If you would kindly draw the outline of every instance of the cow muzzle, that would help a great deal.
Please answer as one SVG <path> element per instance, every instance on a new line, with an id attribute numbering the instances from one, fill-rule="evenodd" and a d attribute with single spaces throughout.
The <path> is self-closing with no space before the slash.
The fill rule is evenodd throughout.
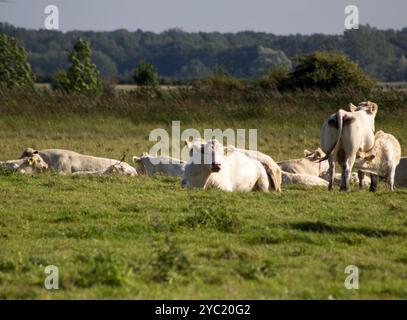
<path id="1" fill-rule="evenodd" d="M 212 163 L 212 166 L 211 171 L 217 173 L 215 172 L 219 172 L 221 169 L 221 164 L 219 163 Z"/>

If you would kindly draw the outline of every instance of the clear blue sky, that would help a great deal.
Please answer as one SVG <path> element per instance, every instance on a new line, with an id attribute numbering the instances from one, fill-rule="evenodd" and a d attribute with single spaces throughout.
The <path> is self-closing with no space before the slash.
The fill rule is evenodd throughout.
<path id="1" fill-rule="evenodd" d="M 60 27 L 61 31 L 76 30 L 113 30 L 122 28 L 130 30 L 142 29 L 158 32 L 171 28 L 177 27 L 187 31 L 208 31 L 235 32 L 245 30 L 265 31 L 280 34 L 300 33 L 304 34 L 317 33 L 325 33 L 329 34 L 342 33 L 344 29 L 344 9 L 346 5 L 351 4 L 358 5 L 360 12 L 360 22 L 380 28 L 390 28 L 399 29 L 407 26 L 407 0 L 115 0 L 0 0 L 0 21 L 10 23 L 17 26 L 35 29 L 43 28 L 45 19 L 44 8 L 50 4 L 57 5 L 60 11 Z"/>

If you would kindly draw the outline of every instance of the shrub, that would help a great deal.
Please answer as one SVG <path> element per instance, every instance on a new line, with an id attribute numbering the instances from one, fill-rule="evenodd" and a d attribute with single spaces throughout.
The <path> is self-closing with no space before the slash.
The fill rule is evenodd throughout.
<path id="1" fill-rule="evenodd" d="M 289 70 L 287 66 L 285 65 L 280 65 L 270 69 L 268 74 L 259 81 L 259 84 L 262 89 L 277 89 L 279 84 L 283 82 L 284 81 L 286 81 L 289 75 Z"/>
<path id="2" fill-rule="evenodd" d="M 136 84 L 140 86 L 148 86 L 155 87 L 159 85 L 159 81 L 158 74 L 156 67 L 154 65 L 143 60 L 141 60 L 138 65 L 133 74 L 133 78 Z"/>
<path id="3" fill-rule="evenodd" d="M 35 77 L 31 69 L 30 64 L 26 61 L 28 54 L 16 38 L 1 34 L 0 37 L 0 85 L 8 87 L 34 87 Z"/>
<path id="4" fill-rule="evenodd" d="M 223 96 L 235 93 L 241 93 L 245 88 L 244 84 L 238 79 L 228 75 L 223 66 L 213 68 L 211 76 L 202 79 L 194 83 L 194 89 L 202 92 L 203 91 L 216 96 Z"/>
<path id="5" fill-rule="evenodd" d="M 83 94 L 92 93 L 99 93 L 102 89 L 102 85 L 96 65 L 92 61 L 92 52 L 90 43 L 79 38 L 76 43 L 72 52 L 68 56 L 68 60 L 70 61 L 71 65 L 68 71 L 60 70 L 56 73 L 55 79 L 57 83 L 55 87 L 70 92 L 75 92 Z"/>
<path id="6" fill-rule="evenodd" d="M 293 72 L 289 74 L 288 78 L 283 80 L 279 83 L 279 87 L 283 89 L 293 89 L 297 88 L 304 89 L 317 89 L 330 91 L 334 89 L 348 87 L 354 89 L 365 91 L 369 91 L 374 88 L 375 82 L 366 75 L 363 70 L 359 68 L 357 64 L 353 62 L 343 54 L 326 52 L 316 52 L 307 56 L 300 56 L 298 59 L 298 64 Z"/>

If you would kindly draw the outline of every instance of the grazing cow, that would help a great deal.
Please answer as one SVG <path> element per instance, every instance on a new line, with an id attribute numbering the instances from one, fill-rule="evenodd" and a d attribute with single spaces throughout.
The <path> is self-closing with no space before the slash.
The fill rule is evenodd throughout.
<path id="1" fill-rule="evenodd" d="M 395 183 L 396 187 L 401 188 L 407 188 L 407 157 L 402 157 L 400 160 L 400 162 L 396 169 L 395 178 Z"/>
<path id="2" fill-rule="evenodd" d="M 262 164 L 266 171 L 270 180 L 270 185 L 276 192 L 281 192 L 282 176 L 281 168 L 278 165 L 271 157 L 265 154 L 258 151 L 249 150 L 237 148 L 230 146 L 228 148 L 237 152 L 239 152 L 245 155 L 251 159 L 258 161 Z"/>
<path id="3" fill-rule="evenodd" d="M 184 173 L 185 169 L 186 162 L 181 160 L 165 156 L 159 156 L 157 157 L 151 156 L 147 153 L 142 153 L 144 154 L 140 157 L 133 156 L 133 162 L 138 165 L 137 170 L 139 174 L 144 174 L 148 176 L 151 176 L 155 174 L 160 174 L 166 176 L 182 177 Z"/>
<path id="4" fill-rule="evenodd" d="M 401 154 L 401 147 L 397 139 L 392 135 L 379 130 L 375 135 L 375 142 L 373 148 L 367 152 L 358 152 L 355 164 L 355 168 L 359 169 L 360 175 L 359 174 L 360 186 L 362 189 L 362 185 L 364 173 L 371 173 L 371 180 L 370 191 L 377 191 L 378 176 L 386 178 L 387 186 L 390 191 L 394 191 L 396 168 L 400 162 Z"/>
<path id="5" fill-rule="evenodd" d="M 41 172 L 44 170 L 48 169 L 48 164 L 42 159 L 40 155 L 34 153 L 31 157 L 27 157 L 18 160 L 0 161 L 0 167 L 5 169 L 14 170 L 22 174 L 29 174 Z"/>
<path id="6" fill-rule="evenodd" d="M 326 174 L 329 169 L 329 165 L 327 160 L 319 162 L 316 161 L 325 157 L 325 153 L 319 148 L 312 152 L 304 149 L 305 158 L 297 159 L 282 161 L 277 163 L 283 171 L 290 173 L 299 174 L 304 174 L 318 176 L 322 176 Z"/>
<path id="7" fill-rule="evenodd" d="M 106 169 L 105 170 L 93 171 L 77 171 L 72 174 L 75 175 L 98 175 L 117 174 L 131 176 L 136 176 L 137 174 L 133 169 L 129 170 L 129 166 L 123 165 L 123 163 L 119 163 L 110 166 Z"/>
<path id="8" fill-rule="evenodd" d="M 201 141 L 197 142 L 186 142 L 190 151 L 190 158 L 187 163 L 182 182 L 182 187 L 193 187 L 206 189 L 210 187 L 214 187 L 226 191 L 253 191 L 258 190 L 264 192 L 268 192 L 269 186 L 269 180 L 265 169 L 259 161 L 251 159 L 244 154 L 224 146 L 216 140 L 205 142 Z"/>
<path id="9" fill-rule="evenodd" d="M 350 177 L 355 160 L 358 152 L 367 152 L 373 147 L 374 143 L 375 119 L 378 109 L 377 104 L 369 101 L 360 103 L 357 107 L 350 103 L 350 112 L 341 109 L 336 113 L 330 116 L 323 124 L 321 130 L 321 148 L 327 155 L 319 161 L 329 160 L 329 190 L 332 190 L 334 185 L 335 163 L 337 160 L 342 168 L 342 175 L 340 191 L 348 191 L 350 184 Z"/>
<path id="10" fill-rule="evenodd" d="M 80 154 L 74 151 L 59 149 L 50 149 L 37 151 L 31 148 L 27 148 L 20 157 L 22 158 L 31 156 L 34 154 L 39 154 L 44 160 L 48 164 L 49 168 L 55 170 L 60 173 L 69 174 L 80 171 L 103 171 L 109 168 L 110 166 L 118 164 L 125 167 L 127 172 L 131 172 L 135 175 L 137 175 L 136 169 L 124 162 L 117 160 L 86 155 Z"/>
<path id="11" fill-rule="evenodd" d="M 282 184 L 285 185 L 292 185 L 294 184 L 312 186 L 320 186 L 327 187 L 329 183 L 325 180 L 319 177 L 314 175 L 304 174 L 296 174 L 282 171 Z"/>

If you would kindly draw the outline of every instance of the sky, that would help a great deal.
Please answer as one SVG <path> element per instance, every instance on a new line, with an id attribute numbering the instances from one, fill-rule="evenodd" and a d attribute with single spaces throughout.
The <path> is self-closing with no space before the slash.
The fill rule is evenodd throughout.
<path id="1" fill-rule="evenodd" d="M 159 32 L 174 28 L 179 28 L 187 32 L 204 31 L 235 32 L 248 30 L 268 32 L 281 35 L 298 33 L 305 34 L 317 33 L 332 34 L 340 34 L 345 30 L 344 21 L 346 16 L 344 10 L 347 5 L 355 5 L 359 8 L 360 24 L 368 24 L 383 29 L 400 29 L 407 26 L 407 0 L 0 0 L 0 22 L 7 22 L 15 26 L 33 29 L 43 29 L 46 16 L 44 12 L 45 7 L 52 4 L 57 6 L 59 10 L 59 26 L 61 31 L 82 30 L 109 31 L 119 29 L 126 29 L 133 31 L 138 29 Z"/>

